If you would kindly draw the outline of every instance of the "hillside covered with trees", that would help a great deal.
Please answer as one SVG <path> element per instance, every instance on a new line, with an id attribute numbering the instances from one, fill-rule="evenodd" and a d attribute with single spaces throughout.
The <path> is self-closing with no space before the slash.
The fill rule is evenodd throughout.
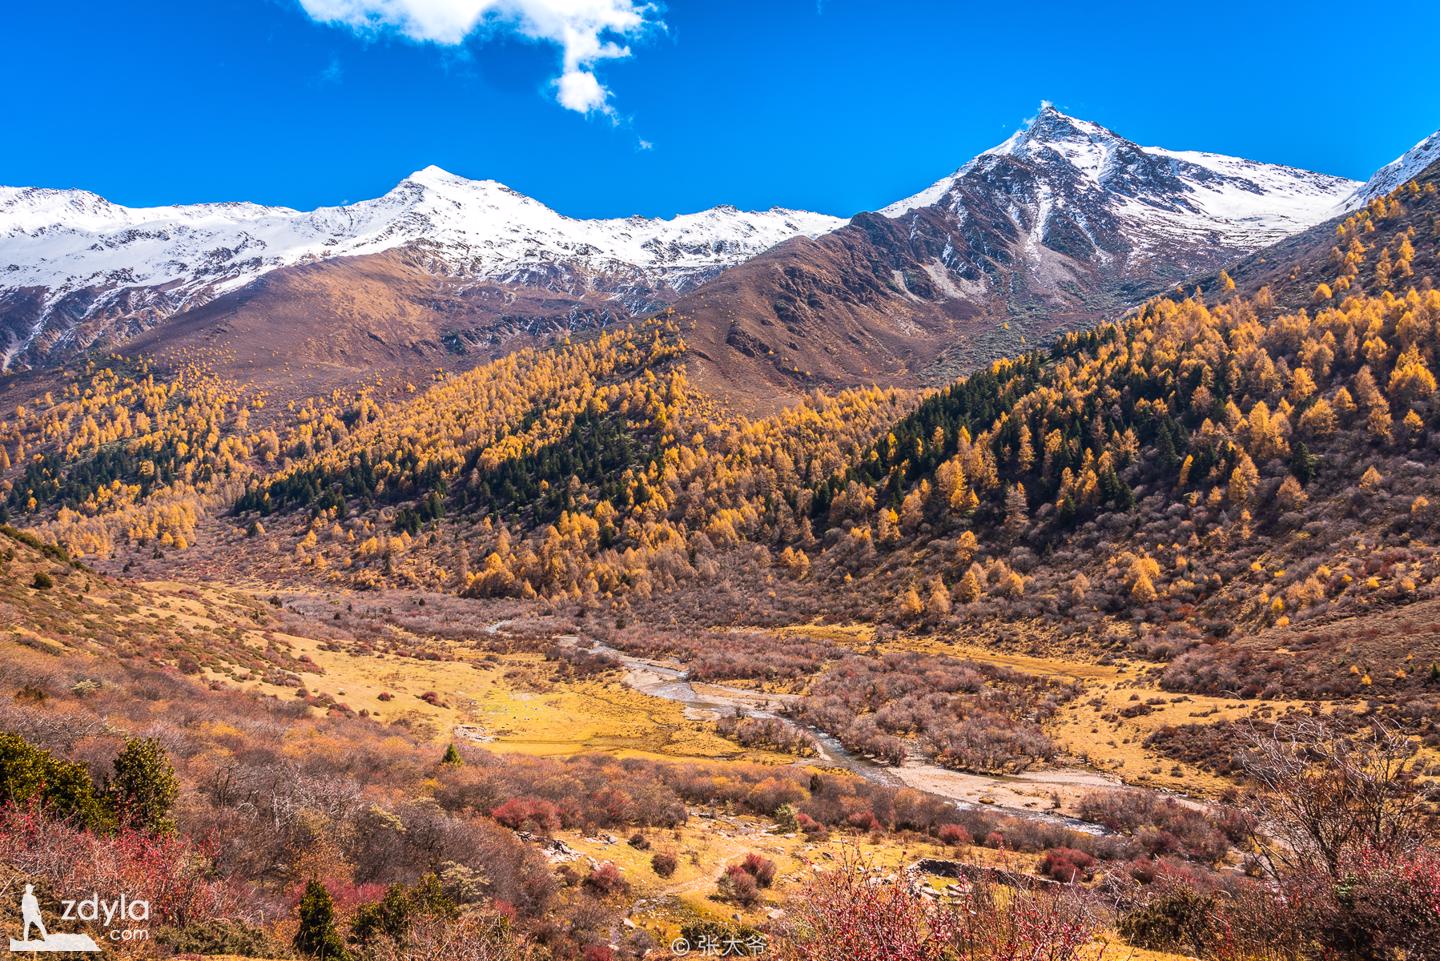
<path id="1" fill-rule="evenodd" d="M 1430 274 L 1440 212 L 1433 172 L 1335 225 L 1333 248 L 1291 268 L 1294 275 L 1325 272 L 1298 308 L 1266 288 L 1242 297 L 1227 274 L 1215 292 L 1159 299 L 1129 317 L 988 368 L 922 397 L 877 388 L 811 396 L 777 415 L 753 420 L 725 409 L 689 384 L 680 325 L 668 316 L 548 349 L 529 349 L 425 387 L 378 384 L 352 398 L 330 396 L 276 410 L 199 364 L 170 373 L 97 364 L 0 424 L 5 513 L 12 522 L 34 524 L 79 556 L 202 549 L 217 557 L 239 550 L 288 574 L 357 586 L 413 585 L 473 595 L 579 599 L 620 610 L 661 590 L 698 588 L 717 580 L 769 584 L 782 602 L 823 613 L 930 625 L 1011 615 L 1052 619 L 1096 640 L 1163 636 L 1178 647 L 1235 629 L 1293 625 L 1429 596 L 1435 576 L 1436 347 L 1440 300 Z"/>

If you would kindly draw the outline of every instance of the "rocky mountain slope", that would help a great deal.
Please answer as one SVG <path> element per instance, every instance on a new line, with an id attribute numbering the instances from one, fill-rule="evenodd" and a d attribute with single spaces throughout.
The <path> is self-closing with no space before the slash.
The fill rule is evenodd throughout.
<path id="1" fill-rule="evenodd" d="M 0 364 L 41 363 L 97 343 L 118 343 L 172 316 L 205 307 L 219 297 L 242 290 L 276 269 L 333 262 L 339 258 L 395 253 L 448 292 L 471 285 L 501 286 L 522 300 L 536 292 L 547 296 L 549 312 L 564 315 L 570 304 L 605 303 L 623 315 L 652 309 L 728 267 L 796 235 L 817 235 L 841 225 L 839 218 L 798 211 L 743 212 L 727 206 L 667 219 L 572 220 L 494 181 L 471 181 L 431 166 L 414 174 L 379 199 L 303 212 L 242 202 L 137 209 L 119 206 L 86 191 L 0 188 Z"/>
<path id="2" fill-rule="evenodd" d="M 742 384 L 754 395 L 812 386 L 877 381 L 931 383 L 1001 354 L 1125 309 L 1192 276 L 1316 224 L 1353 199 L 1358 184 L 1342 178 L 1213 154 L 1141 147 L 1096 124 L 1067 116 L 1047 105 L 1023 130 L 920 193 L 818 238 L 797 238 L 762 255 L 680 299 L 676 310 L 694 322 L 690 338 L 707 359 L 708 383 L 719 388 Z"/>

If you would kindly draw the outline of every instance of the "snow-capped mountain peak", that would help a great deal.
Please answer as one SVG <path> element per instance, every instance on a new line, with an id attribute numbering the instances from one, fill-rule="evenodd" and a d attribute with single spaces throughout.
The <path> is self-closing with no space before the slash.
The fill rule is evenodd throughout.
<path id="1" fill-rule="evenodd" d="M 500 186 L 499 182 L 487 179 L 481 180 L 467 180 L 440 167 L 432 164 L 418 170 L 406 177 L 402 182 L 439 184 L 461 182 Z"/>
<path id="2" fill-rule="evenodd" d="M 1118 137 L 1099 125 L 1063 114 L 1048 102 L 1043 102 L 1037 115 L 1001 143 L 984 151 L 952 173 L 916 194 L 882 208 L 879 212 L 892 219 L 917 208 L 935 205 L 946 195 L 959 179 L 991 158 L 1008 157 L 1031 160 L 1048 152 L 1062 156 L 1082 169 L 1099 175 L 1108 154 L 1107 145 L 1119 141 Z"/>
<path id="3" fill-rule="evenodd" d="M 1030 229 L 1046 230 L 1051 217 L 1067 217 L 1095 242 L 1098 227 L 1111 223 L 1132 248 L 1160 248 L 1166 239 L 1209 239 L 1239 251 L 1259 248 L 1326 219 L 1332 207 L 1356 188 L 1355 182 L 1342 178 L 1210 153 L 1140 146 L 1098 124 L 1070 116 L 1045 103 L 1034 118 L 999 145 L 988 150 L 922 192 L 885 208 L 880 212 L 891 219 L 925 207 L 940 206 L 960 215 L 975 195 L 1014 194 L 1023 205 L 1044 202 L 1044 217 Z"/>
<path id="4" fill-rule="evenodd" d="M 97 316 L 116 314 L 143 326 L 245 286 L 272 270 L 304 263 L 412 247 L 423 252 L 426 265 L 445 275 L 641 300 L 687 288 L 730 266 L 796 235 L 817 236 L 845 223 L 839 217 L 779 209 L 749 213 L 726 206 L 666 219 L 638 217 L 592 220 L 567 217 L 495 180 L 470 180 L 433 165 L 412 173 L 381 197 L 348 205 L 304 211 L 246 203 L 218 203 L 129 209 L 87 191 L 0 187 L 0 370 L 40 337 L 53 341 Z"/>
<path id="5" fill-rule="evenodd" d="M 986 151 L 982 156 L 1009 156 L 1033 160 L 1054 154 L 1062 157 L 1078 170 L 1098 178 L 1107 166 L 1117 147 L 1127 142 L 1100 125 L 1064 114 L 1045 102 L 1036 116 L 1003 143 Z"/>

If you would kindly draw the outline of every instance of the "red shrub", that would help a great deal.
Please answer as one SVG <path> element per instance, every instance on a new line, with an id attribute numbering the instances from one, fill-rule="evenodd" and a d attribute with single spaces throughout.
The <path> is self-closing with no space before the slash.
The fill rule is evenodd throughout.
<path id="1" fill-rule="evenodd" d="M 801 812 L 796 815 L 796 822 L 799 829 L 807 835 L 816 835 L 825 833 L 825 827 L 821 823 L 805 813 Z"/>
<path id="2" fill-rule="evenodd" d="M 491 815 L 497 822 L 514 830 L 528 830 L 543 833 L 553 832 L 562 825 L 556 805 L 546 800 L 526 797 L 510 798 L 492 810 Z"/>
<path id="3" fill-rule="evenodd" d="M 1073 848 L 1062 847 L 1047 850 L 1043 856 L 1038 867 L 1039 873 L 1043 876 L 1066 883 L 1089 880 L 1092 875 L 1096 859 L 1087 853 Z"/>
<path id="4" fill-rule="evenodd" d="M 588 890 L 602 897 L 626 893 L 629 889 L 629 884 L 622 876 L 618 868 L 613 863 L 605 862 L 593 868 L 585 878 L 583 884 Z"/>
<path id="5" fill-rule="evenodd" d="M 847 816 L 844 823 L 848 826 L 864 831 L 871 831 L 880 829 L 881 825 L 873 813 L 869 811 L 857 811 Z"/>
<path id="6" fill-rule="evenodd" d="M 131 901 L 148 900 L 154 921 L 177 926 L 231 915 L 241 907 L 240 892 L 209 876 L 209 859 L 203 849 L 180 837 L 146 834 L 124 829 L 112 834 L 94 834 L 46 817 L 35 810 L 0 806 L 0 848 L 8 865 L 50 892 L 95 892 L 101 899 L 116 900 L 123 894 Z"/>
<path id="7" fill-rule="evenodd" d="M 766 888 L 772 886 L 776 873 L 776 864 L 771 860 L 756 853 L 748 853 L 739 865 L 740 869 L 754 878 L 759 887 Z"/>
<path id="8" fill-rule="evenodd" d="M 945 844 L 960 847 L 970 845 L 973 841 L 972 836 L 963 826 L 956 824 L 942 824 L 937 833 L 938 839 Z"/>

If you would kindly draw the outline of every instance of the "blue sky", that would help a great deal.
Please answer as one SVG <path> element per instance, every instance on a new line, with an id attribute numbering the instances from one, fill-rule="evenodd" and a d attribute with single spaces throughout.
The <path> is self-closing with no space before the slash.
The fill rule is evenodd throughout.
<path id="1" fill-rule="evenodd" d="M 364 31 L 345 25 L 370 11 L 372 21 L 423 0 L 305 0 L 241 0 L 11 4 L 0 40 L 0 184 L 88 188 L 127 205 L 243 199 L 305 208 L 380 195 L 408 172 L 433 163 L 469 177 L 497 179 L 574 216 L 667 215 L 726 202 L 749 208 L 783 205 L 848 215 L 913 193 L 1005 137 L 1044 99 L 1142 143 L 1226 152 L 1361 178 L 1440 126 L 1440 61 L 1406 40 L 1440 35 L 1440 3 L 1403 0 L 1383 6 L 1383 21 L 1364 26 L 1353 5 L 1329 2 L 1124 4 L 897 0 L 674 0 L 643 15 L 650 29 L 598 32 L 598 40 L 629 48 L 630 56 L 607 56 L 552 40 L 560 28 L 541 19 L 563 0 L 489 0 L 538 11 L 535 22 L 491 23 L 455 43 L 407 39 L 440 30 L 395 18 Z M 603 97 L 603 110 L 566 110 L 555 80 L 581 73 L 595 81 L 578 99 Z M 640 0 L 588 0 L 594 7 L 636 8 Z M 454 0 L 461 10 L 487 0 Z"/>

